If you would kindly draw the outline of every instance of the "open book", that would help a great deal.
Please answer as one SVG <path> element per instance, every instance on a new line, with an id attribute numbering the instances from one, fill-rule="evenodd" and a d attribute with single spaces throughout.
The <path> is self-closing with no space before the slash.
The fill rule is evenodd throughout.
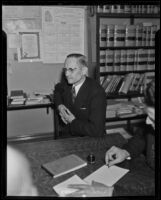
<path id="1" fill-rule="evenodd" d="M 42 167 L 48 172 L 55 178 L 68 173 L 81 168 L 87 165 L 87 162 L 81 159 L 81 158 L 74 154 L 70 154 L 70 155 L 60 158 L 54 161 L 43 164 Z"/>

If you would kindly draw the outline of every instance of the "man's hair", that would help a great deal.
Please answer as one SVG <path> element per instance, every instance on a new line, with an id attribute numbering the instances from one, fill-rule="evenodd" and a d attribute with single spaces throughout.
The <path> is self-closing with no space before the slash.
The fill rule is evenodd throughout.
<path id="1" fill-rule="evenodd" d="M 148 83 L 145 90 L 144 95 L 145 93 L 145 100 L 144 101 L 147 106 L 151 107 L 155 107 L 155 79 L 154 79 Z"/>
<path id="2" fill-rule="evenodd" d="M 69 58 L 76 58 L 79 65 L 83 67 L 88 67 L 87 62 L 86 56 L 82 55 L 83 54 L 74 53 L 72 54 L 70 54 L 66 57 Z"/>

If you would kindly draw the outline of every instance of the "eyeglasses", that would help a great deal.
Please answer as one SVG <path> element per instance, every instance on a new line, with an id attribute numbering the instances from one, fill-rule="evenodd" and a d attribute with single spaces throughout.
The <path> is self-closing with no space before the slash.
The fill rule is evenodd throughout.
<path id="1" fill-rule="evenodd" d="M 64 73 L 68 72 L 67 71 L 71 73 L 72 73 L 77 69 L 79 68 L 63 68 Z"/>

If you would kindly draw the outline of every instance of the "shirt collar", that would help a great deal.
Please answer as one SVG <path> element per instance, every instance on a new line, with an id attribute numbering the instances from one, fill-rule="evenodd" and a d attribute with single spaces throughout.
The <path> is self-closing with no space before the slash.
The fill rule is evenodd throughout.
<path id="1" fill-rule="evenodd" d="M 79 84 L 75 86 L 74 83 L 72 87 L 75 87 L 76 96 L 78 92 L 81 86 L 82 86 L 86 79 L 84 81 Z"/>

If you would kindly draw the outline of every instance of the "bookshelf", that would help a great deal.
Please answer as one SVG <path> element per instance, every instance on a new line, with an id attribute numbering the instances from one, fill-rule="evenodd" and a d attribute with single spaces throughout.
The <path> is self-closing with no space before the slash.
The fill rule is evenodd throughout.
<path id="1" fill-rule="evenodd" d="M 157 30 L 157 25 L 145 23 L 142 22 L 142 24 L 135 23 L 135 19 L 141 19 L 146 21 L 146 19 L 160 19 L 160 12 L 159 5 L 148 5 L 144 7 L 144 5 L 127 6 L 128 11 L 124 13 L 125 5 L 120 8 L 119 5 L 106 5 L 102 6 L 96 6 L 96 60 L 97 64 L 96 73 L 96 78 L 100 84 L 104 87 L 106 94 L 107 100 L 127 99 L 127 102 L 131 102 L 133 98 L 144 97 L 143 92 L 145 86 L 147 73 L 155 73 L 155 34 Z M 138 115 L 126 117 L 119 117 L 117 116 L 109 118 L 106 118 L 106 122 L 127 121 L 128 125 L 130 124 L 130 120 L 139 119 L 144 119 L 147 115 L 143 113 Z M 119 20 L 117 24 L 108 23 L 110 19 L 129 19 L 129 24 L 119 24 Z M 130 80 L 128 87 L 128 89 L 120 90 L 121 86 L 128 80 Z M 108 102 L 107 104 L 107 110 L 108 108 Z M 113 84 L 111 83 L 113 80 Z"/>

